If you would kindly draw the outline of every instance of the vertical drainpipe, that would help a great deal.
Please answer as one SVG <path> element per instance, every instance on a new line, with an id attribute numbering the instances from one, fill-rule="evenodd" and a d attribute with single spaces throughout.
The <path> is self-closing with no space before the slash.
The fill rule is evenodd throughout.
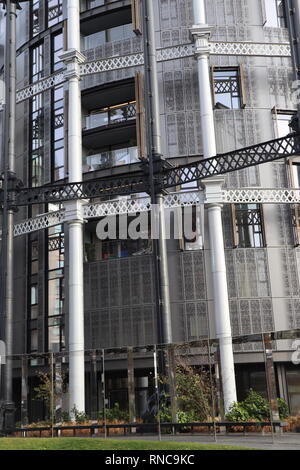
<path id="1" fill-rule="evenodd" d="M 156 157 L 162 158 L 160 117 L 159 104 L 159 92 L 157 68 L 156 46 L 154 20 L 154 13 L 153 0 L 142 0 L 144 27 L 145 80 L 146 84 L 146 104 L 148 120 L 148 127 L 147 131 L 149 152 L 150 165 L 153 164 Z M 153 188 L 151 190 L 151 203 L 156 205 L 159 229 L 159 240 L 153 240 L 154 248 L 155 263 L 159 264 L 159 271 L 155 274 L 159 278 L 156 287 L 160 305 L 158 306 L 159 312 L 158 342 L 166 343 L 168 344 L 172 343 L 172 330 L 171 311 L 169 281 L 168 258 L 166 236 L 166 224 L 164 206 L 164 199 L 162 193 L 156 194 Z"/>
<path id="2" fill-rule="evenodd" d="M 234 363 L 227 284 L 225 255 L 222 222 L 222 205 L 215 203 L 219 198 L 223 182 L 222 178 L 215 178 L 204 181 L 208 211 L 209 238 L 211 254 L 211 263 L 216 331 L 216 335 L 219 340 L 222 384 L 225 414 L 233 403 L 237 399 L 234 367 Z M 209 40 L 211 29 L 206 23 L 205 0 L 193 0 L 194 16 L 194 24 L 190 31 L 195 43 L 195 53 L 197 62 L 199 89 L 202 136 L 204 158 L 208 158 L 216 155 L 216 142 L 211 90 L 209 60 Z"/>
<path id="3" fill-rule="evenodd" d="M 5 72 L 5 84 L 6 88 L 5 99 L 4 152 L 4 173 L 3 190 L 4 194 L 3 215 L 2 240 L 2 275 L 3 289 L 2 310 L 1 315 L 4 321 L 3 325 L 5 333 L 6 361 L 4 369 L 4 409 L 5 413 L 4 418 L 4 429 L 9 430 L 14 428 L 13 378 L 13 331 L 14 289 L 14 248 L 13 243 L 14 211 L 9 193 L 9 187 L 14 185 L 16 179 L 15 166 L 16 106 L 16 3 L 10 0 L 6 1 L 6 29 Z"/>
<path id="4" fill-rule="evenodd" d="M 83 280 L 83 218 L 82 201 L 78 200 L 65 203 L 66 220 L 69 228 L 69 277 L 68 281 L 69 299 L 69 410 L 73 416 L 72 410 L 75 406 L 79 412 L 85 411 L 85 372 L 84 349 L 84 303 Z M 68 158 L 69 182 L 82 182 L 82 134 L 81 111 L 80 70 L 80 64 L 86 59 L 80 52 L 80 0 L 68 0 L 67 9 L 67 16 L 68 22 L 67 51 L 62 54 L 61 58 L 66 66 L 65 77 L 68 83 L 69 96 L 68 103 L 69 108 L 68 113 L 69 120 L 68 125 Z"/>
<path id="5" fill-rule="evenodd" d="M 292 61 L 294 73 L 294 80 L 300 80 L 300 0 L 285 0 L 284 5 L 285 10 L 286 18 L 290 41 L 292 57 Z M 297 85 L 297 98 L 298 100 L 297 104 L 298 114 L 297 112 L 298 121 L 297 126 L 294 130 L 298 132 L 300 129 L 300 113 L 299 92 L 298 94 L 299 85 Z"/>

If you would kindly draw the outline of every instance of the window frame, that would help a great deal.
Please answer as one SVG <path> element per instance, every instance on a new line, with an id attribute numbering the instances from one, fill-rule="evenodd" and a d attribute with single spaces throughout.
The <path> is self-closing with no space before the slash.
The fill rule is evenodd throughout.
<path id="1" fill-rule="evenodd" d="M 238 89 L 238 97 L 231 97 L 231 101 L 237 98 L 239 101 L 239 107 L 225 107 L 220 109 L 229 110 L 233 110 L 244 109 L 246 106 L 246 94 L 244 72 L 244 68 L 242 63 L 240 63 L 236 66 L 211 66 L 211 85 L 212 101 L 214 109 L 219 109 L 217 108 L 216 91 L 216 84 L 215 73 L 218 72 L 227 72 L 225 71 L 231 72 L 235 71 L 237 73 L 236 78 L 237 85 Z"/>
<path id="2" fill-rule="evenodd" d="M 267 246 L 266 242 L 266 238 L 264 218 L 263 204 L 252 203 L 254 204 L 231 204 L 231 219 L 233 239 L 233 248 L 249 249 L 255 249 L 264 248 Z M 245 212 L 246 214 L 246 209 L 243 207 L 248 207 L 248 211 L 259 211 L 260 222 L 260 227 L 261 227 L 259 232 L 253 232 L 253 238 L 255 241 L 255 234 L 259 234 L 261 242 L 259 247 L 254 244 L 250 246 L 242 246 L 239 236 L 238 212 Z M 247 228 L 248 227 L 254 226 L 259 224 L 247 224 Z M 249 208 L 249 206 L 258 206 L 255 208 Z M 237 208 L 237 206 L 241 206 L 241 208 Z"/>

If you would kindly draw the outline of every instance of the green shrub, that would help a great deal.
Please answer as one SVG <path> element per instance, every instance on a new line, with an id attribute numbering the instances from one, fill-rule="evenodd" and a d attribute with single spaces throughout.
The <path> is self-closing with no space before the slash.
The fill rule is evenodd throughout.
<path id="1" fill-rule="evenodd" d="M 243 402 L 243 407 L 248 413 L 251 418 L 257 421 L 267 421 L 270 417 L 270 407 L 268 401 L 256 392 L 251 389 L 250 390 L 247 397 Z"/>
<path id="2" fill-rule="evenodd" d="M 188 423 L 197 422 L 199 421 L 199 417 L 197 415 L 195 411 L 190 411 L 192 410 L 187 411 L 179 409 L 177 411 L 177 422 L 180 423 Z M 172 422 L 171 409 L 171 408 L 165 405 L 161 405 L 159 413 L 161 423 L 165 423 Z"/>
<path id="3" fill-rule="evenodd" d="M 67 423 L 71 421 L 71 418 L 68 412 L 66 411 L 62 411 L 61 416 L 61 420 L 63 423 Z"/>
<path id="4" fill-rule="evenodd" d="M 115 403 L 113 408 L 107 409 L 106 410 L 106 420 L 109 424 L 115 421 L 122 421 L 129 422 L 129 415 L 128 411 L 124 410 L 120 410 L 119 403 Z M 99 419 L 102 420 L 103 418 L 103 414 L 102 412 L 100 416 L 99 414 Z"/>
<path id="5" fill-rule="evenodd" d="M 231 407 L 229 412 L 226 415 L 226 420 L 230 422 L 245 422 L 250 420 L 251 419 L 249 414 L 247 410 L 243 407 L 243 403 L 239 402 L 235 402 Z"/>
<path id="6" fill-rule="evenodd" d="M 239 422 L 252 420 L 259 421 L 270 421 L 270 406 L 268 401 L 256 392 L 251 389 L 250 390 L 245 400 L 241 402 L 237 402 L 232 405 L 229 411 L 226 415 L 227 421 L 233 421 Z M 289 414 L 288 411 L 288 406 L 282 398 L 277 399 L 278 404 L 279 414 L 281 420 L 287 418 Z"/>
<path id="7" fill-rule="evenodd" d="M 284 399 L 280 398 L 277 399 L 278 404 L 279 414 L 281 420 L 288 418 L 289 414 L 289 411 L 288 406 Z"/>
<path id="8" fill-rule="evenodd" d="M 76 424 L 82 424 L 88 420 L 88 417 L 85 412 L 80 411 L 74 406 L 71 411 L 71 412 L 75 419 Z"/>

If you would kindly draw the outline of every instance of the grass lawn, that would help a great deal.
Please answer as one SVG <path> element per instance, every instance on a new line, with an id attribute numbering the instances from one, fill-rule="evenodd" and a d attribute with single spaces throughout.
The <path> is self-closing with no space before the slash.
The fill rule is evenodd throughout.
<path id="1" fill-rule="evenodd" d="M 0 438 L 0 450 L 234 450 L 247 449 L 244 447 L 237 447 L 226 445 L 189 443 L 149 441 L 136 441 L 94 438 L 8 438 Z"/>

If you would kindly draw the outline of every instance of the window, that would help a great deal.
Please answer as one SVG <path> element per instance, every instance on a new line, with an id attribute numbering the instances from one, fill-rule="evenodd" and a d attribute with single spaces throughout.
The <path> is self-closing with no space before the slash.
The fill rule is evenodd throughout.
<path id="1" fill-rule="evenodd" d="M 65 346 L 63 309 L 64 303 L 64 237 L 63 226 L 59 225 L 52 228 L 48 229 L 48 351 L 61 351 Z"/>
<path id="2" fill-rule="evenodd" d="M 270 27 L 281 27 L 283 28 L 287 26 L 286 23 L 285 9 L 284 4 L 284 0 L 264 0 L 265 2 L 265 7 L 266 17 L 265 26 Z"/>
<path id="3" fill-rule="evenodd" d="M 286 375 L 288 391 L 289 402 L 290 410 L 292 416 L 295 416 L 300 414 L 300 379 L 299 368 L 290 368 L 286 370 Z"/>
<path id="4" fill-rule="evenodd" d="M 87 0 L 87 9 L 91 9 L 96 7 L 104 5 L 107 1 L 108 0 Z"/>
<path id="5" fill-rule="evenodd" d="M 100 240 L 96 234 L 96 227 L 99 220 L 95 220 L 85 224 L 85 261 L 89 262 L 112 259 L 120 258 L 139 255 L 152 253 L 152 243 L 148 234 L 141 234 L 141 237 L 146 237 L 148 238 L 130 239 L 112 239 Z M 128 226 L 132 219 L 128 216 Z M 150 224 L 150 220 L 148 220 L 148 231 Z M 117 230 L 117 236 L 118 234 L 118 228 Z"/>
<path id="6" fill-rule="evenodd" d="M 28 342 L 29 352 L 36 352 L 38 349 L 38 333 L 37 329 L 38 307 L 38 285 L 37 281 L 38 267 L 38 238 L 36 233 L 32 233 L 34 234 L 29 235 L 28 246 L 28 311 L 27 319 L 28 329 Z M 29 215 L 33 215 L 31 210 Z"/>
<path id="7" fill-rule="evenodd" d="M 43 98 L 43 94 L 38 94 L 33 97 L 31 101 L 31 176 L 31 187 L 43 185 L 43 154 L 44 132 L 44 121 Z"/>
<path id="8" fill-rule="evenodd" d="M 43 185 L 43 156 L 44 134 L 44 121 L 43 98 L 43 94 L 41 93 L 36 95 L 31 99 L 30 106 L 31 106 L 30 113 L 31 117 L 30 148 L 30 179 L 29 183 L 32 187 Z M 34 83 L 40 80 L 43 76 L 43 44 L 40 44 L 31 49 L 31 82 Z"/>
<path id="9" fill-rule="evenodd" d="M 109 168 L 115 166 L 119 166 L 139 162 L 138 154 L 138 150 L 136 146 L 128 147 L 124 147 L 122 145 L 118 146 L 111 146 L 108 148 L 101 151 L 89 152 L 83 159 L 83 173 L 90 172 L 100 170 L 105 168 Z"/>
<path id="10" fill-rule="evenodd" d="M 46 2 L 47 6 L 47 17 L 48 27 L 50 27 L 62 21 L 62 0 L 49 0 Z"/>
<path id="11" fill-rule="evenodd" d="M 259 248 L 264 246 L 263 222 L 261 206 L 258 204 L 238 204 L 232 207 L 233 211 L 234 233 L 234 246 L 241 248 Z"/>
<path id="12" fill-rule="evenodd" d="M 83 39 L 82 49 L 85 50 L 91 49 L 104 44 L 108 42 L 122 41 L 136 36 L 133 31 L 133 27 L 132 23 L 126 24 L 103 30 L 84 36 Z"/>
<path id="13" fill-rule="evenodd" d="M 64 163 L 64 89 L 63 85 L 57 85 L 52 92 L 52 165 L 52 179 L 55 181 L 63 179 L 65 175 Z M 59 58 L 63 51 L 63 33 L 61 32 L 52 37 L 52 71 L 53 73 L 59 70 L 63 67 L 63 63 Z"/>
<path id="14" fill-rule="evenodd" d="M 36 329 L 32 329 L 30 333 L 30 352 L 32 352 L 33 353 L 38 351 L 38 330 Z M 30 364 L 33 365 L 35 364 Z"/>
<path id="15" fill-rule="evenodd" d="M 245 106 L 245 102 L 242 77 L 243 75 L 241 66 L 239 67 L 228 67 L 230 68 L 214 67 L 213 70 L 213 78 L 214 100 L 215 107 L 218 109 L 239 109 Z"/>
<path id="16" fill-rule="evenodd" d="M 61 61 L 60 57 L 62 54 L 64 49 L 63 40 L 63 34 L 61 31 L 60 33 L 53 36 L 52 39 L 52 71 L 53 73 L 63 68 L 64 66 L 63 62 Z"/>
<path id="17" fill-rule="evenodd" d="M 272 110 L 273 117 L 275 130 L 275 134 L 276 138 L 284 137 L 290 133 L 292 132 L 291 126 L 291 122 L 296 113 L 296 111 L 288 110 L 284 110 L 278 109 L 274 107 Z"/>
<path id="18" fill-rule="evenodd" d="M 31 320 L 35 320 L 37 318 L 38 314 L 38 288 L 37 284 L 33 284 L 35 285 L 31 285 L 30 292 L 30 308 L 31 306 L 30 313 L 30 318 Z"/>
<path id="19" fill-rule="evenodd" d="M 127 121 L 136 119 L 136 102 L 134 101 L 129 102 L 103 108 L 96 110 L 90 111 L 90 113 L 84 117 L 84 129 L 90 129 L 104 126 L 108 126 L 114 124 L 127 122 Z"/>
<path id="20" fill-rule="evenodd" d="M 30 13 L 31 23 L 31 33 L 32 37 L 36 36 L 40 31 L 39 18 L 40 4 L 40 0 L 33 0 L 31 3 L 31 9 Z"/>
<path id="21" fill-rule="evenodd" d="M 43 29 L 46 23 L 46 28 L 50 27 L 62 21 L 62 4 L 63 0 L 46 0 L 45 2 L 38 0 L 32 0 L 30 8 L 30 26 L 31 36 L 34 37 L 40 33 Z M 44 11 L 44 3 L 46 8 Z M 46 21 L 44 24 L 44 19 Z"/>

